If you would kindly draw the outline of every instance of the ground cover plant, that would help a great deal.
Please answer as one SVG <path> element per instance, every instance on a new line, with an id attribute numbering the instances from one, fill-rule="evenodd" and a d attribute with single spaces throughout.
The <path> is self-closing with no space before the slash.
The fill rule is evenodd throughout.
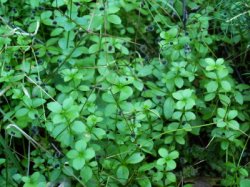
<path id="1" fill-rule="evenodd" d="M 0 0 L 0 131 L 0 186 L 23 186 L 27 187 L 60 186 L 108 186 L 112 187 L 121 186 L 146 187 L 155 186 L 250 186 L 249 171 L 249 131 L 250 120 L 249 113 L 250 90 L 249 83 L 249 55 L 250 35 L 249 30 L 250 4 L 249 0 L 236 1 L 174 0 L 26 0 L 16 1 Z"/>

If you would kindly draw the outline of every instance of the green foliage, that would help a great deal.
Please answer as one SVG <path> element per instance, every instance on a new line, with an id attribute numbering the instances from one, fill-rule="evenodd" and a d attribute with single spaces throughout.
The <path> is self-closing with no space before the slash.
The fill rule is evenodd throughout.
<path id="1" fill-rule="evenodd" d="M 177 186 L 181 183 L 190 187 L 197 177 L 206 177 L 210 182 L 220 186 L 248 186 L 249 182 L 249 116 L 250 87 L 241 77 L 237 77 L 238 66 L 236 62 L 248 69 L 249 65 L 245 63 L 249 46 L 249 33 L 247 29 L 249 13 L 249 1 L 240 2 L 222 1 L 217 3 L 201 0 L 190 1 L 138 0 L 131 1 L 119 0 L 92 1 L 88 0 L 34 0 L 12 1 L 0 0 L 0 100 L 1 108 L 0 163 L 1 167 L 0 186 L 138 186 L 142 187 L 161 186 Z M 228 17 L 223 14 L 228 13 Z"/>
<path id="2" fill-rule="evenodd" d="M 95 151 L 91 148 L 87 148 L 87 145 L 85 141 L 84 140 L 80 140 L 75 143 L 75 149 L 70 150 L 67 154 L 67 157 L 72 161 L 72 165 L 76 170 L 80 170 L 85 164 L 85 162 L 91 159 L 95 156 Z"/>

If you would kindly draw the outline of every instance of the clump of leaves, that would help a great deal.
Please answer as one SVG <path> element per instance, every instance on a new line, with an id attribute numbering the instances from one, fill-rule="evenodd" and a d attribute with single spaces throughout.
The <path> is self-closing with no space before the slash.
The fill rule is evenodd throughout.
<path id="1" fill-rule="evenodd" d="M 245 44 L 247 34 L 238 32 L 236 27 L 228 31 L 234 34 L 232 38 L 228 37 L 225 24 L 215 19 L 219 11 L 215 11 L 216 4 L 202 0 L 198 1 L 134 1 L 114 0 L 100 1 L 82 0 L 26 1 L 22 3 L 1 0 L 0 19 L 2 23 L 0 27 L 0 75 L 1 129 L 0 144 L 5 149 L 0 149 L 0 159 L 1 171 L 0 184 L 4 186 L 36 186 L 54 185 L 95 186 L 176 186 L 199 174 L 213 179 L 218 174 L 221 179 L 218 183 L 223 186 L 246 184 L 249 171 L 247 156 L 247 150 L 249 135 L 249 85 L 239 83 L 235 80 L 230 58 L 220 55 L 219 43 L 223 42 L 229 45 L 238 44 L 241 40 Z M 198 165 L 206 160 L 206 166 Z"/>

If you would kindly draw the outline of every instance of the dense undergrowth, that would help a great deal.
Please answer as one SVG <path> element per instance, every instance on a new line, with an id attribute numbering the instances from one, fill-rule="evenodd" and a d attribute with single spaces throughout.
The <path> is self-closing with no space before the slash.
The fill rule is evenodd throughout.
<path id="1" fill-rule="evenodd" d="M 250 28 L 249 17 L 250 1 L 246 0 L 241 1 L 169 0 L 28 0 L 13 1 L 0 0 L 0 110 L 1 114 L 0 129 L 0 164 L 1 168 L 0 186 L 23 186 L 27 187 L 44 186 L 139 186 L 143 187 L 158 186 L 250 186 L 249 173 L 250 169 L 249 162 L 250 151 L 248 142 L 250 129 L 249 104 L 250 99 L 249 78 L 249 62 Z"/>

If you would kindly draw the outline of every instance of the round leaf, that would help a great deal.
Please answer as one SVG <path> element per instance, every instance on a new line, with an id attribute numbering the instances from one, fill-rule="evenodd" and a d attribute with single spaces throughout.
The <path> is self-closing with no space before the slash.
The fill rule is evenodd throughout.
<path id="1" fill-rule="evenodd" d="M 164 148 L 160 148 L 158 151 L 159 155 L 164 158 L 168 156 L 168 152 L 167 149 Z"/>

